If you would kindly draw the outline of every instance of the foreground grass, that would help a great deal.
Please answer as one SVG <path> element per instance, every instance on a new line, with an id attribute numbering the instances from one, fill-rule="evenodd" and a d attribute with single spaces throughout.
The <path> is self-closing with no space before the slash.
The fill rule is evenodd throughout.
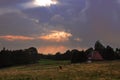
<path id="1" fill-rule="evenodd" d="M 26 65 L 24 66 L 14 67 L 3 69 L 0 70 L 0 80 L 120 80 L 120 62 L 118 61 L 100 62 L 96 62 L 89 64 L 85 63 L 79 64 L 70 64 L 69 61 L 57 61 L 45 60 L 41 60 L 38 64 Z M 61 71 L 58 66 L 61 65 L 63 68 Z"/>

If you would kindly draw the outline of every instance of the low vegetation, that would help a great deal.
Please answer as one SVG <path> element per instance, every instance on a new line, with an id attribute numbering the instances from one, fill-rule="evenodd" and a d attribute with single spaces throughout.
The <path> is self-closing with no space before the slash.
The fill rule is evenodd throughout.
<path id="1" fill-rule="evenodd" d="M 0 70 L 0 80 L 120 80 L 120 61 L 106 61 L 98 62 L 88 63 L 74 64 L 70 64 L 70 62 L 68 61 L 62 61 L 46 60 L 40 60 L 39 63 L 26 65 L 22 66 L 12 67 L 1 69 Z M 60 65 L 62 68 L 61 70 L 59 67 Z"/>

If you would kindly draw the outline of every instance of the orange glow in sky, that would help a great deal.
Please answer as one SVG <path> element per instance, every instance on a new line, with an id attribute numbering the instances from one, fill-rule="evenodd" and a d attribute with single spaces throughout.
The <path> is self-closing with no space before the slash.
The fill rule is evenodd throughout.
<path id="1" fill-rule="evenodd" d="M 43 47 L 39 47 L 38 50 L 39 53 L 43 53 L 46 54 L 50 53 L 54 54 L 58 52 L 63 52 L 67 50 L 68 48 L 64 46 L 47 46 L 45 47 L 44 45 Z"/>
<path id="2" fill-rule="evenodd" d="M 10 41 L 21 40 L 35 40 L 33 39 L 35 38 L 26 36 L 14 35 L 6 35 L 4 36 L 0 36 L 0 38 L 6 40 Z"/>

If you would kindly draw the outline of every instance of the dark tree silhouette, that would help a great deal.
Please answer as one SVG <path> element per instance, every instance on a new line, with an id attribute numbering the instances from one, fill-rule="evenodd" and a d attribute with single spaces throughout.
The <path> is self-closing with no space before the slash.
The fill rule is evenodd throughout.
<path id="1" fill-rule="evenodd" d="M 106 48 L 99 42 L 101 41 L 96 41 L 94 48 L 95 48 L 95 51 L 97 51 L 101 54 L 104 59 L 106 55 L 105 54 L 105 50 Z"/>
<path id="2" fill-rule="evenodd" d="M 58 51 L 55 55 L 54 59 L 57 60 L 62 60 L 62 54 L 59 52 Z"/>
<path id="3" fill-rule="evenodd" d="M 96 41 L 96 42 L 94 47 L 96 51 L 100 51 L 105 49 L 105 47 L 99 42 L 101 41 Z"/>
<path id="4" fill-rule="evenodd" d="M 88 49 L 84 52 L 88 55 L 91 54 L 94 50 L 92 47 Z"/>
<path id="5" fill-rule="evenodd" d="M 108 46 L 107 46 L 105 50 L 104 59 L 107 60 L 112 60 L 116 59 L 116 56 L 114 51 L 112 47 Z"/>
<path id="6" fill-rule="evenodd" d="M 20 65 L 25 64 L 34 63 L 38 61 L 38 53 L 36 48 L 32 47 L 31 48 L 23 50 L 13 50 L 15 51 L 6 50 L 4 47 L 3 50 L 0 51 L 0 67 L 4 67 L 16 65 Z"/>
<path id="7" fill-rule="evenodd" d="M 79 63 L 87 61 L 87 56 L 84 51 L 79 51 L 75 49 L 76 50 L 72 50 L 71 52 L 72 54 L 71 63 Z"/>
<path id="8" fill-rule="evenodd" d="M 71 60 L 71 52 L 72 51 L 68 50 L 63 54 L 63 59 L 66 60 Z"/>
<path id="9" fill-rule="evenodd" d="M 120 59 L 120 49 L 116 48 L 115 55 L 116 53 L 116 58 L 119 59 Z"/>

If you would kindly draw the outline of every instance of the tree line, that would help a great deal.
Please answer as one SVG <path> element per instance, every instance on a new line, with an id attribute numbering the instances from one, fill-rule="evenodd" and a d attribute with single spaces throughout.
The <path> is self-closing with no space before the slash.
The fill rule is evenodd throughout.
<path id="1" fill-rule="evenodd" d="M 17 65 L 29 64 L 38 62 L 38 60 L 43 59 L 61 60 L 70 60 L 72 64 L 73 63 L 78 63 L 85 62 L 89 60 L 89 55 L 94 55 L 93 51 L 94 52 L 98 52 L 94 57 L 96 57 L 96 59 L 100 57 L 101 56 L 98 56 L 101 55 L 102 59 L 105 60 L 115 60 L 120 59 L 120 49 L 118 48 L 117 47 L 115 51 L 112 47 L 109 46 L 109 45 L 105 47 L 106 46 L 102 46 L 104 45 L 99 42 L 101 41 L 96 41 L 94 48 L 91 48 L 93 47 L 87 49 L 87 50 L 80 51 L 76 49 L 72 50 L 68 50 L 64 53 L 57 52 L 56 54 L 52 55 L 53 54 L 49 54 L 47 55 L 38 53 L 36 48 L 32 47 L 31 47 L 27 49 L 15 50 L 11 51 L 13 50 L 8 50 L 4 48 L 2 48 L 4 49 L 0 51 L 0 68 L 5 67 Z M 95 59 L 90 59 L 93 60 Z M 99 53 L 99 55 L 97 54 Z"/>
<path id="2" fill-rule="evenodd" d="M 0 51 L 0 68 L 11 66 L 18 65 L 28 64 L 32 63 L 36 63 L 38 60 L 38 53 L 36 48 L 32 47 L 30 47 L 30 48 L 22 50 L 23 49 L 19 50 L 13 50 L 13 51 L 5 49 L 4 47 L 3 50 Z"/>
<path id="3" fill-rule="evenodd" d="M 76 49 L 69 51 L 71 50 L 68 50 L 64 53 L 57 52 L 55 55 L 47 54 L 49 55 L 39 54 L 39 58 L 41 59 L 45 59 L 60 60 L 70 60 L 72 64 L 73 63 L 77 63 L 86 62 L 88 59 L 88 55 L 95 51 L 100 52 L 98 53 L 102 56 L 103 60 L 116 60 L 120 59 L 120 49 L 118 48 L 117 47 L 115 51 L 112 47 L 109 46 L 109 45 L 105 47 L 105 46 L 102 45 L 100 41 L 96 41 L 94 48 L 92 48 L 92 47 L 87 49 L 87 50 L 80 51 Z"/>

